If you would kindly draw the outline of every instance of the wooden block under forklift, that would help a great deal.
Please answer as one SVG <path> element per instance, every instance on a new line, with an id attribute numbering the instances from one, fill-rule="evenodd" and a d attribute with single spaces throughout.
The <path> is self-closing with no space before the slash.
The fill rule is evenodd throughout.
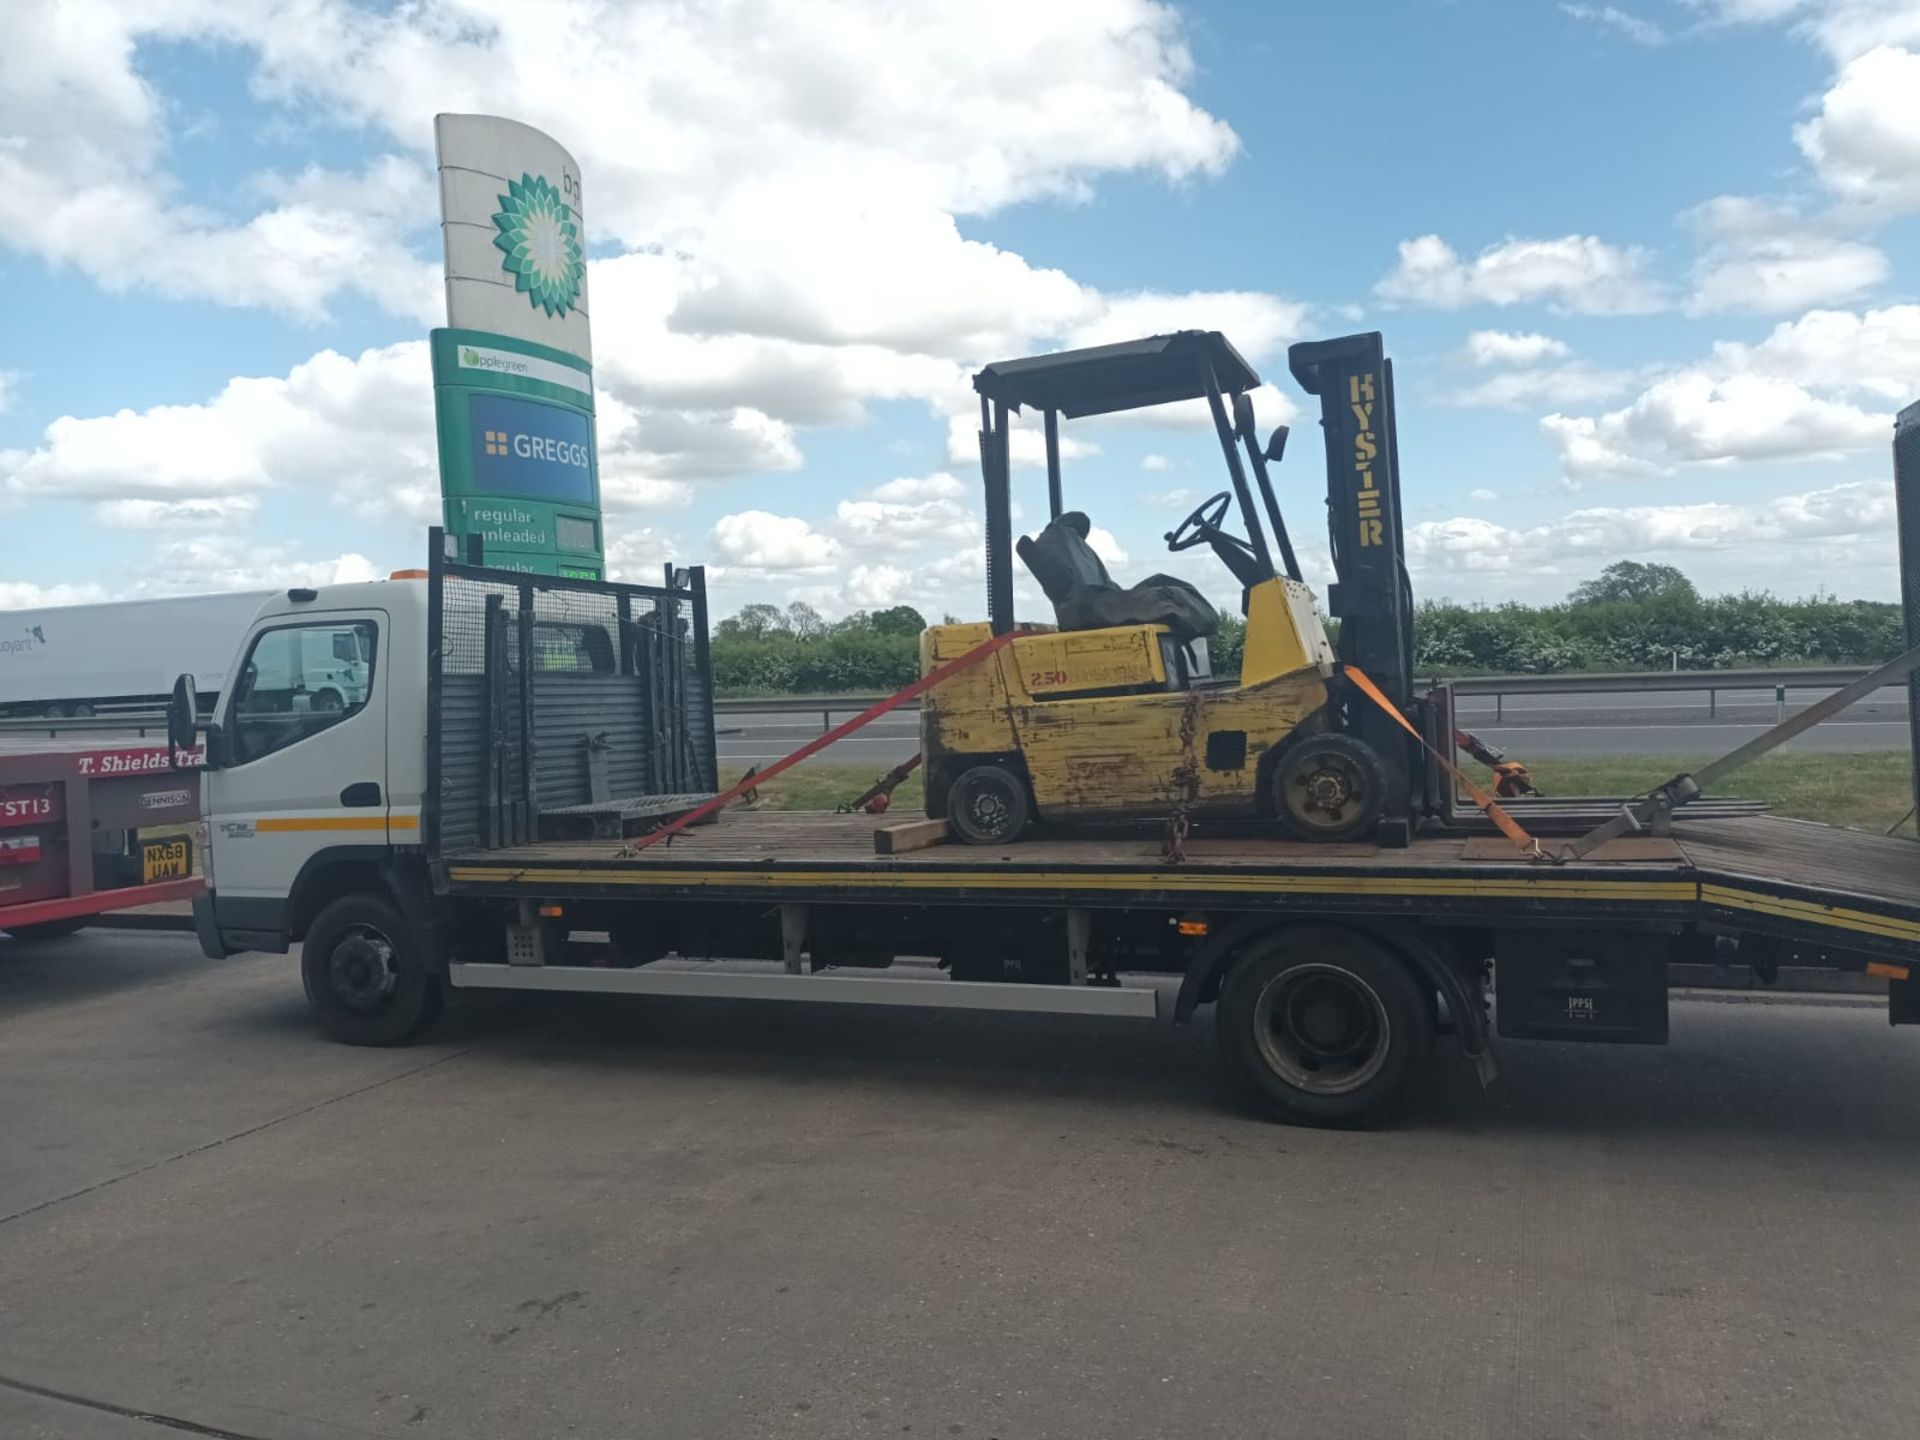
<path id="1" fill-rule="evenodd" d="M 873 833 L 875 854 L 892 855 L 928 848 L 945 842 L 949 837 L 948 821 L 942 818 L 918 820 L 877 827 Z"/>

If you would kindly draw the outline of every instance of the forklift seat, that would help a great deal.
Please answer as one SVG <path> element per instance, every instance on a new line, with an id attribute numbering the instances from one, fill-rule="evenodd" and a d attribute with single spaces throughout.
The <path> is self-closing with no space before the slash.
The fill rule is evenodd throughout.
<path id="1" fill-rule="evenodd" d="M 1124 590 L 1112 580 L 1099 556 L 1086 541 L 1091 522 L 1084 512 L 1065 512 L 1034 537 L 1022 537 L 1014 547 L 1053 605 L 1061 630 L 1087 630 L 1139 624 L 1164 624 L 1182 644 L 1212 633 L 1219 626 L 1219 612 L 1191 583 L 1176 577 L 1158 573 Z"/>

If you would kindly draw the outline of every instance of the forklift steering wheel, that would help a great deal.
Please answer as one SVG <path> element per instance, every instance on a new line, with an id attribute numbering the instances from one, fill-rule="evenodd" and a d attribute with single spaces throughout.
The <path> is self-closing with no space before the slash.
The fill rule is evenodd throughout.
<path id="1" fill-rule="evenodd" d="M 1192 548 L 1206 541 L 1210 533 L 1225 535 L 1220 526 L 1233 500 L 1232 492 L 1220 492 L 1201 504 L 1172 532 L 1168 532 L 1165 536 L 1169 551 L 1177 552 Z M 1223 536 L 1231 541 L 1233 536 Z"/>

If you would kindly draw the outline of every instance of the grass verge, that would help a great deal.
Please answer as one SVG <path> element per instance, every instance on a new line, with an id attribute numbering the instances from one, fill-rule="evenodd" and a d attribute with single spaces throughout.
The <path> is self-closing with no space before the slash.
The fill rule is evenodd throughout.
<path id="1" fill-rule="evenodd" d="M 1771 755 L 1755 762 L 1716 787 L 1716 794 L 1765 801 L 1776 814 L 1882 831 L 1901 818 L 1913 803 L 1909 757 L 1899 752 Z M 1689 767 L 1704 763 L 1704 757 L 1636 756 L 1541 760 L 1532 770 L 1545 793 L 1561 796 L 1620 796 L 1642 792 Z M 879 778 L 885 768 L 811 763 L 777 777 L 760 792 L 762 808 L 828 811 L 849 803 Z M 895 790 L 890 813 L 909 818 L 920 813 L 924 798 L 918 772 Z M 722 775 L 723 784 L 730 784 L 740 772 Z"/>

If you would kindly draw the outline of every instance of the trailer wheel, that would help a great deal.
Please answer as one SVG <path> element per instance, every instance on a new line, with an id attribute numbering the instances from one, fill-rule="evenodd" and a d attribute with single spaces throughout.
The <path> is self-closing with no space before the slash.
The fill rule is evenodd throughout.
<path id="1" fill-rule="evenodd" d="M 5 929 L 4 933 L 17 942 L 30 942 L 61 938 L 75 934 L 87 926 L 90 917 L 71 917 L 62 919 L 12 926 Z"/>
<path id="2" fill-rule="evenodd" d="M 1029 821 L 1031 808 L 1023 780 L 1009 769 L 996 764 L 978 764 L 956 776 L 947 793 L 946 817 L 957 836 L 967 843 L 981 845 L 1005 843 L 1017 837 Z"/>
<path id="3" fill-rule="evenodd" d="M 1338 733 L 1302 735 L 1286 748 L 1272 772 L 1272 797 L 1275 811 L 1293 833 L 1307 840 L 1335 842 L 1357 839 L 1372 832 L 1383 810 L 1387 783 L 1385 769 L 1377 753 L 1361 739 Z"/>
<path id="4" fill-rule="evenodd" d="M 1392 952 L 1367 935 L 1327 927 L 1284 931 L 1250 949 L 1234 963 L 1221 988 L 1216 1007 L 1216 1029 L 1227 1063 L 1271 1117 L 1293 1123 L 1328 1126 L 1365 1126 L 1386 1118 L 1406 1095 L 1432 1058 L 1434 1019 L 1420 986 Z"/>
<path id="5" fill-rule="evenodd" d="M 418 943 L 398 909 L 389 901 L 376 895 L 352 894 L 328 903 L 310 923 L 302 948 L 302 980 L 310 1003 L 331 1037 L 348 1045 L 397 1046 L 413 1038 L 438 1015 L 444 1000 L 444 978 L 428 971 Z"/>

